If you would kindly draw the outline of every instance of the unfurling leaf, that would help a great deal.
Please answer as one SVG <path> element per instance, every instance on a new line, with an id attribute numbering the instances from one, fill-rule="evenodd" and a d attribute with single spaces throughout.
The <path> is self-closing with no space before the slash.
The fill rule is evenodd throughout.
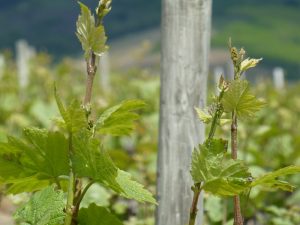
<path id="1" fill-rule="evenodd" d="M 92 52 L 97 55 L 100 55 L 107 50 L 106 41 L 107 39 L 104 28 L 101 24 L 96 24 L 95 19 L 88 7 L 82 3 L 79 2 L 81 10 L 81 14 L 78 18 L 76 25 L 77 25 L 77 30 L 76 34 L 81 43 L 82 47 L 82 48 L 85 52 L 85 58 L 89 58 L 91 52 Z"/>
<path id="2" fill-rule="evenodd" d="M 95 129 L 96 129 L 99 134 L 107 135 L 109 134 L 115 136 L 125 135 L 129 135 L 130 133 L 133 129 L 133 121 L 137 120 L 139 117 L 138 113 L 133 112 L 144 107 L 145 105 L 146 104 L 142 101 L 138 100 L 127 100 L 119 104 L 108 109 L 101 114 L 99 119 L 97 121 Z"/>
<path id="3" fill-rule="evenodd" d="M 99 3 L 98 7 L 96 9 L 96 13 L 100 21 L 102 22 L 104 16 L 106 16 L 111 10 L 111 4 L 112 0 L 100 0 Z"/>
<path id="4" fill-rule="evenodd" d="M 211 122 L 213 118 L 211 117 L 213 116 L 203 111 L 202 109 L 195 107 L 195 109 L 197 113 L 198 117 L 202 122 L 207 124 Z M 231 121 L 228 119 L 220 119 L 220 124 L 223 125 Z"/>
<path id="5" fill-rule="evenodd" d="M 99 206 L 98 206 L 95 204 L 91 204 L 88 208 L 84 208 L 80 209 L 78 219 L 79 225 L 121 225 L 123 224 L 116 216 L 109 212 L 107 208 Z"/>
<path id="6" fill-rule="evenodd" d="M 257 59 L 252 59 L 248 58 L 246 59 L 241 62 L 240 69 L 241 72 L 244 72 L 251 68 L 255 67 L 262 59 L 263 58 Z"/>
<path id="7" fill-rule="evenodd" d="M 202 188 L 207 192 L 209 192 L 215 195 L 224 196 L 231 196 L 236 195 L 246 190 L 249 186 L 251 182 L 251 175 L 248 171 L 248 168 L 244 165 L 242 161 L 229 159 L 226 155 L 227 146 L 227 142 L 221 139 L 214 139 L 210 140 L 207 140 L 204 144 L 199 146 L 199 149 L 195 149 L 192 156 L 192 168 L 191 173 L 195 184 L 196 183 L 202 183 Z"/>
<path id="8" fill-rule="evenodd" d="M 225 112 L 231 113 L 231 112 L 235 111 L 238 117 L 250 117 L 254 116 L 256 112 L 260 110 L 265 104 L 263 101 L 256 99 L 256 97 L 250 93 L 249 89 L 249 85 L 247 81 L 245 80 L 234 80 L 230 85 L 228 90 L 224 93 L 224 98 L 223 96 L 222 102 Z"/>
<path id="9" fill-rule="evenodd" d="M 195 109 L 197 113 L 198 117 L 200 120 L 201 121 L 204 123 L 206 123 L 206 124 L 211 122 L 212 118 L 213 117 L 209 114 L 208 114 L 201 109 L 196 107 L 195 108 Z"/>
<path id="10" fill-rule="evenodd" d="M 285 191 L 293 191 L 294 187 L 286 181 L 278 180 L 278 177 L 300 173 L 300 167 L 298 166 L 287 166 L 289 167 L 282 168 L 278 170 L 268 173 L 254 180 L 251 186 L 264 186 L 277 189 L 281 189 Z"/>
<path id="11" fill-rule="evenodd" d="M 64 210 L 65 205 L 64 194 L 62 191 L 58 191 L 54 190 L 54 187 L 50 186 L 43 190 L 34 194 L 31 198 L 29 202 L 22 207 L 18 209 L 14 216 L 17 221 L 37 225 L 54 225 L 63 224 L 64 219 L 65 215 Z"/>

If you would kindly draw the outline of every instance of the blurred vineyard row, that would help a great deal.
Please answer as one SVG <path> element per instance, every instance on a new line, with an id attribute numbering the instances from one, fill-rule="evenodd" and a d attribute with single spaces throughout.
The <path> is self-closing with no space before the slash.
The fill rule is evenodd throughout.
<path id="1" fill-rule="evenodd" d="M 17 73 L 17 67 L 11 55 L 6 54 L 6 65 L 1 75 L 0 90 L 0 141 L 5 141 L 8 135 L 22 135 L 22 127 L 29 126 L 48 127 L 54 126 L 48 118 L 54 118 L 58 115 L 53 92 L 55 83 L 62 98 L 67 102 L 74 98 L 82 99 L 85 87 L 85 66 L 83 61 L 69 58 L 64 59 L 54 65 L 51 61 L 51 57 L 46 54 L 38 54 L 30 61 L 30 72 L 29 83 L 26 87 L 20 88 Z M 99 77 L 95 81 L 93 114 L 98 115 L 107 107 L 126 99 L 141 99 L 147 103 L 147 108 L 141 111 L 142 119 L 136 122 L 136 128 L 133 136 L 118 138 L 110 137 L 105 139 L 104 147 L 109 150 L 111 156 L 119 167 L 128 171 L 155 194 L 156 176 L 156 161 L 159 109 L 159 76 L 142 69 L 135 69 L 124 72 L 112 70 L 110 76 L 111 90 L 104 92 L 101 88 Z M 258 175 L 268 171 L 292 164 L 300 165 L 300 96 L 299 92 L 300 84 L 291 84 L 282 90 L 278 91 L 274 88 L 272 82 L 267 80 L 261 80 L 252 85 L 260 96 L 266 100 L 267 106 L 257 116 L 250 121 L 243 122 L 239 125 L 240 137 L 240 157 L 246 160 L 251 167 L 253 174 Z M 300 188 L 293 193 L 279 192 L 265 192 L 261 189 L 257 189 L 244 194 L 242 201 L 242 209 L 248 219 L 246 224 L 287 225 L 300 224 Z M 111 207 L 111 210 L 129 225 L 154 225 L 154 206 L 146 205 L 139 205 L 135 202 L 122 199 L 107 191 L 99 186 L 94 185 L 89 191 L 84 200 L 83 206 L 96 199 L 97 204 Z M 205 224 L 214 225 L 232 224 L 233 207 L 230 200 L 222 200 L 211 196 L 205 199 Z M 229 135 L 230 125 L 228 125 L 218 132 L 225 137 Z M 10 196 L 10 201 L 21 204 L 25 197 L 19 198 Z M 298 176 L 290 177 L 296 185 L 300 187 L 300 180 Z"/>

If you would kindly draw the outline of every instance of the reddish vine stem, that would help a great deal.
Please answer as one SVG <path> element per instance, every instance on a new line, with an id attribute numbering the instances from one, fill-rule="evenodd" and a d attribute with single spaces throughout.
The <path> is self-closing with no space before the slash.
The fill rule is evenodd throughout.
<path id="1" fill-rule="evenodd" d="M 236 160 L 237 158 L 237 128 L 238 130 L 237 121 L 237 117 L 236 112 L 233 112 L 232 116 L 231 133 L 231 153 L 232 159 Z M 239 196 L 234 196 L 234 225 L 243 225 L 243 217 L 241 211 L 240 199 Z"/>
<path id="2" fill-rule="evenodd" d="M 194 194 L 192 204 L 190 210 L 190 214 L 189 225 L 195 225 L 195 223 L 197 215 L 197 210 L 198 212 L 197 206 L 199 198 L 201 191 L 201 185 L 199 182 L 197 185 L 196 183 L 194 187 L 193 188 Z"/>
<path id="3" fill-rule="evenodd" d="M 86 62 L 87 64 L 87 73 L 86 86 L 86 90 L 83 103 L 84 107 L 87 111 L 87 117 L 88 117 L 90 109 L 90 104 L 92 96 L 93 84 L 94 78 L 97 70 L 96 61 L 96 55 L 91 51 L 89 59 L 88 58 Z M 90 187 L 92 183 L 91 184 L 87 186 L 87 189 L 86 188 L 82 194 L 82 180 L 78 178 L 77 178 L 75 182 L 75 191 L 74 195 L 75 195 L 73 203 L 74 209 L 73 207 L 72 218 L 72 225 L 76 225 L 78 224 L 77 219 L 79 211 L 80 203 L 83 198 L 84 195 L 89 187 Z"/>

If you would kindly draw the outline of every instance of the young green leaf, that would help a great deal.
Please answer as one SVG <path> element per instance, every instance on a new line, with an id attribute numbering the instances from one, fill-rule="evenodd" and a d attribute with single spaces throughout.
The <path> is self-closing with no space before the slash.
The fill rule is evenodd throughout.
<path id="1" fill-rule="evenodd" d="M 238 117 L 250 117 L 254 116 L 256 112 L 260 110 L 265 104 L 263 101 L 258 100 L 255 96 L 250 93 L 249 89 L 249 85 L 247 81 L 245 80 L 235 80 L 231 82 L 229 88 L 225 93 L 222 102 L 225 112 L 229 112 L 229 113 L 234 111 L 236 112 Z"/>
<path id="2" fill-rule="evenodd" d="M 129 135 L 130 133 L 133 129 L 133 121 L 138 119 L 139 115 L 134 112 L 135 111 L 144 107 L 145 103 L 139 100 L 127 100 L 119 104 L 108 109 L 101 114 L 99 119 L 97 121 L 95 129 L 96 129 L 99 134 L 107 135 L 108 134 L 115 136 L 125 135 Z"/>
<path id="3" fill-rule="evenodd" d="M 104 28 L 101 24 L 97 24 L 95 23 L 95 19 L 91 12 L 87 6 L 80 2 L 79 3 L 81 10 L 81 14 L 78 18 L 76 25 L 77 25 L 77 30 L 76 34 L 80 42 L 81 42 L 82 48 L 85 52 L 85 58 L 88 58 L 91 52 L 92 52 L 97 55 L 100 55 L 107 50 L 107 46 L 105 45 L 107 38 L 105 34 Z"/>
<path id="4" fill-rule="evenodd" d="M 122 170 L 118 169 L 117 174 L 116 181 L 118 185 L 119 186 L 114 186 L 114 183 L 108 184 L 109 187 L 113 190 L 118 193 L 125 198 L 134 199 L 142 203 L 147 202 L 154 204 L 157 204 L 155 199 L 154 199 L 152 194 L 147 190 L 144 187 L 144 186 L 137 182 L 133 180 L 131 174 L 128 173 Z"/>
<path id="5" fill-rule="evenodd" d="M 300 167 L 298 166 L 288 166 L 272 172 L 266 174 L 256 179 L 252 182 L 251 186 L 264 186 L 272 188 L 281 189 L 285 191 L 293 191 L 294 187 L 292 185 L 285 181 L 278 180 L 278 177 L 300 173 Z"/>
<path id="6" fill-rule="evenodd" d="M 18 193 L 26 191 L 35 191 L 45 187 L 46 184 L 57 183 L 60 176 L 69 174 L 69 169 L 68 146 L 67 141 L 63 135 L 57 132 L 53 132 L 34 128 L 24 130 L 25 137 L 28 143 L 26 143 L 16 138 L 9 138 L 8 143 L 4 144 L 2 142 L 2 151 L 7 152 L 9 151 L 18 152 L 18 156 L 13 154 L 9 155 L 5 154 L 0 156 L 0 182 L 7 184 L 9 193 Z M 6 150 L 3 149 L 7 146 Z"/>
<path id="7" fill-rule="evenodd" d="M 145 189 L 144 189 L 142 185 L 132 180 L 131 175 L 119 169 L 115 166 L 107 152 L 102 149 L 98 140 L 90 137 L 86 134 L 82 133 L 74 136 L 74 149 L 73 162 L 74 170 L 79 177 L 88 177 L 93 180 L 98 182 L 103 185 L 111 189 L 124 197 L 137 200 L 137 201 L 144 202 L 156 203 L 155 199 L 153 198 L 151 193 Z"/>
<path id="8" fill-rule="evenodd" d="M 203 183 L 202 188 L 206 191 L 216 195 L 225 196 L 232 196 L 238 194 L 242 192 L 248 188 L 251 182 L 251 175 L 248 171 L 248 168 L 244 165 L 242 161 L 237 160 L 233 160 L 226 157 L 227 142 L 221 139 L 214 139 L 206 141 L 203 145 L 199 145 L 199 149 L 195 149 L 192 156 L 192 168 L 191 173 L 195 184 L 196 183 Z"/>
<path id="9" fill-rule="evenodd" d="M 26 138 L 30 144 L 25 150 L 25 155 L 32 160 L 27 160 L 26 164 L 34 170 L 47 178 L 51 178 L 55 179 L 62 175 L 68 175 L 69 173 L 68 143 L 66 139 L 62 133 L 49 131 L 33 128 L 30 129 L 25 129 L 24 133 Z"/>
<path id="10" fill-rule="evenodd" d="M 63 121 L 59 120 L 55 121 L 59 124 L 58 125 L 69 131 L 67 132 L 73 133 L 77 132 L 77 131 L 82 129 L 87 128 L 87 122 L 85 110 L 81 107 L 80 103 L 76 100 L 73 100 L 70 105 L 66 108 L 64 106 L 58 94 L 55 89 L 55 98 L 61 115 L 63 119 Z"/>
<path id="11" fill-rule="evenodd" d="M 17 221 L 31 224 L 40 225 L 58 225 L 62 224 L 65 216 L 64 210 L 65 204 L 64 195 L 62 191 L 56 191 L 52 185 L 43 190 L 34 194 L 28 203 L 22 207 L 18 209 L 14 216 Z"/>
<path id="12" fill-rule="evenodd" d="M 95 204 L 91 204 L 88 208 L 84 208 L 80 209 L 78 219 L 79 225 L 121 225 L 123 224 L 116 216 L 109 212 L 107 208 L 99 206 L 98 206 Z"/>

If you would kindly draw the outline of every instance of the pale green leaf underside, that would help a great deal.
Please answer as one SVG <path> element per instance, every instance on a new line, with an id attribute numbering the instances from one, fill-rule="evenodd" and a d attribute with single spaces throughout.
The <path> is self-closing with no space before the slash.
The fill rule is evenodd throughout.
<path id="1" fill-rule="evenodd" d="M 145 105 L 146 104 L 142 101 L 138 100 L 126 100 L 119 104 L 108 109 L 102 113 L 97 121 L 95 130 L 96 129 L 98 133 L 106 135 L 109 134 L 115 136 L 125 135 L 129 135 L 130 133 L 133 129 L 133 122 L 139 118 L 139 115 L 134 112 L 135 111 L 144 107 Z"/>
<path id="2" fill-rule="evenodd" d="M 80 42 L 81 42 L 82 48 L 85 52 L 85 58 L 88 58 L 91 51 L 97 55 L 100 55 L 107 50 L 107 46 L 105 45 L 107 38 L 105 34 L 104 27 L 100 24 L 96 26 L 95 21 L 95 19 L 88 7 L 82 3 L 79 2 L 81 10 L 81 14 L 78 18 L 76 25 L 77 25 L 77 30 L 76 34 Z"/>
<path id="3" fill-rule="evenodd" d="M 254 116 L 256 112 L 260 110 L 265 104 L 263 101 L 258 100 L 255 96 L 250 93 L 249 89 L 249 85 L 247 81 L 245 80 L 234 80 L 230 85 L 228 90 L 226 91 L 222 100 L 222 103 L 224 107 L 224 110 L 229 113 L 234 111 L 236 112 L 238 117 L 250 117 Z"/>
<path id="4" fill-rule="evenodd" d="M 28 223 L 34 225 L 58 225 L 63 224 L 64 219 L 65 215 L 64 211 L 65 204 L 64 195 L 62 191 L 54 191 L 54 187 L 50 186 L 45 189 L 34 194 L 31 198 L 29 202 L 22 207 L 17 210 L 14 217 L 19 222 L 23 222 Z"/>
<path id="5" fill-rule="evenodd" d="M 79 224 L 80 225 L 121 225 L 123 224 L 121 221 L 120 222 L 116 216 L 109 212 L 107 208 L 98 206 L 94 204 L 91 204 L 88 208 L 84 208 L 80 209 L 78 218 Z"/>

